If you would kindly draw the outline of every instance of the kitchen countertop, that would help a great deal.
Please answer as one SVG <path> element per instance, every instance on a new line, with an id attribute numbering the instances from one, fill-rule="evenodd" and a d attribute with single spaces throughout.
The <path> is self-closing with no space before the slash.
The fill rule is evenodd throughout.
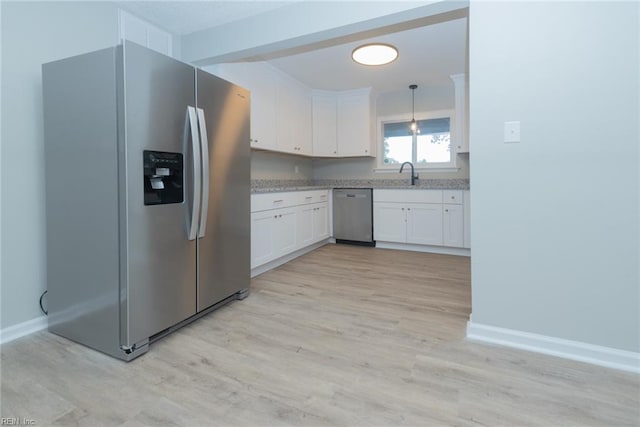
<path id="1" fill-rule="evenodd" d="M 408 180 L 385 180 L 382 179 L 378 180 L 273 180 L 251 180 L 251 194 L 278 192 L 317 190 L 340 188 L 363 188 L 386 189 L 398 189 L 427 190 L 431 189 L 446 190 L 466 190 L 470 189 L 469 179 L 429 179 L 419 180 L 415 186 L 410 186 Z"/>

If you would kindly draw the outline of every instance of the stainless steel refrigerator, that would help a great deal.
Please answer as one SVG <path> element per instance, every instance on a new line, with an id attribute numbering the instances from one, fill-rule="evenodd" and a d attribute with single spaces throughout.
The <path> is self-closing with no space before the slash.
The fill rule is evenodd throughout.
<path id="1" fill-rule="evenodd" d="M 243 299 L 248 293 L 250 278 L 250 195 L 249 92 L 202 70 L 129 42 L 121 45 L 43 65 L 47 252 L 47 297 L 50 331 L 121 359 L 130 360 L 147 351 L 149 343 L 233 299 Z"/>

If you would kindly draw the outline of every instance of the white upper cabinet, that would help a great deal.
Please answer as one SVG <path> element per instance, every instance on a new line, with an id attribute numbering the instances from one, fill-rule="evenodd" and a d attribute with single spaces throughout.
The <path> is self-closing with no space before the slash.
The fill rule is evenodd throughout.
<path id="1" fill-rule="evenodd" d="M 265 62 L 217 64 L 206 69 L 212 73 L 246 88 L 251 92 L 251 147 L 255 149 L 274 151 L 308 156 L 312 156 L 311 89 Z"/>
<path id="2" fill-rule="evenodd" d="M 268 67 L 261 64 L 234 64 L 242 66 L 244 65 L 246 78 L 246 88 L 251 92 L 251 123 L 250 127 L 251 141 L 251 147 L 259 149 L 276 149 L 277 145 L 276 130 L 276 111 L 275 104 L 277 89 L 274 80 L 275 73 Z"/>
<path id="3" fill-rule="evenodd" d="M 168 56 L 172 56 L 173 51 L 172 46 L 172 34 L 134 16 L 120 9 L 119 8 L 118 14 L 119 40 L 128 40 L 151 49 Z"/>
<path id="4" fill-rule="evenodd" d="M 220 77 L 250 90 L 251 103 L 250 143 L 252 148 L 268 150 L 277 150 L 276 137 L 276 110 L 275 106 L 277 97 L 277 74 L 270 66 L 260 63 L 227 63 L 207 67 L 208 71 Z"/>
<path id="5" fill-rule="evenodd" d="M 277 89 L 276 94 L 276 127 L 277 151 L 311 156 L 312 152 L 311 119 L 311 93 L 309 89 L 299 82 L 282 73 L 278 73 L 276 80 Z"/>
<path id="6" fill-rule="evenodd" d="M 370 89 L 348 91 L 339 93 L 337 101 L 337 143 L 339 156 L 343 157 L 362 156 L 376 156 L 373 149 L 374 145 L 373 125 L 375 116 L 374 112 L 372 94 Z"/>
<path id="7" fill-rule="evenodd" d="M 313 91 L 313 155 L 317 157 L 375 157 L 375 143 L 374 132 L 375 114 L 374 103 L 371 88 L 340 92 L 320 91 Z"/>
<path id="8" fill-rule="evenodd" d="M 318 91 L 313 91 L 312 100 L 312 123 L 313 155 L 319 157 L 334 157 L 338 156 L 337 139 L 337 97 L 334 92 Z"/>
<path id="9" fill-rule="evenodd" d="M 465 74 L 456 74 L 450 76 L 454 84 L 454 100 L 455 116 L 453 134 L 457 153 L 469 153 L 468 122 L 468 89 L 467 79 Z"/>

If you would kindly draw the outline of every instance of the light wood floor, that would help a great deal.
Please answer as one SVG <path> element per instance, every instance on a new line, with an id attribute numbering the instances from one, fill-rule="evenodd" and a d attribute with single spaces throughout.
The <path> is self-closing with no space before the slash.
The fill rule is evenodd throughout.
<path id="1" fill-rule="evenodd" d="M 204 426 L 323 425 L 337 426 L 444 425 L 467 426 L 585 426 L 640 425 L 640 379 L 636 375 L 522 351 L 467 342 L 463 336 L 470 309 L 469 259 L 462 257 L 404 252 L 337 245 L 329 245 L 252 280 L 252 296 L 241 302 L 235 302 L 154 344 L 146 355 L 127 364 L 45 332 L 41 332 L 2 346 L 1 417 L 28 417 L 40 425 Z"/>

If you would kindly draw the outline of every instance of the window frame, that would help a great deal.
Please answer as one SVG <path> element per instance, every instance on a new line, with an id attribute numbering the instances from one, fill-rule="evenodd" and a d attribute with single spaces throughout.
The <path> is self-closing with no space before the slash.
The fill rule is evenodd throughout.
<path id="1" fill-rule="evenodd" d="M 450 148 L 451 158 L 450 162 L 445 163 L 419 164 L 414 163 L 415 171 L 435 171 L 440 172 L 457 170 L 456 163 L 456 150 L 457 146 L 456 141 L 457 136 L 455 133 L 455 109 L 444 109 L 442 110 L 436 110 L 415 112 L 415 121 L 444 118 L 448 118 L 450 125 Z M 377 147 L 378 151 L 376 172 L 398 172 L 399 164 L 386 164 L 383 162 L 384 152 L 384 123 L 390 123 L 407 122 L 407 127 L 411 121 L 411 115 L 406 114 L 381 116 L 377 118 Z M 417 147 L 415 137 L 412 142 L 412 152 L 415 155 Z"/>

